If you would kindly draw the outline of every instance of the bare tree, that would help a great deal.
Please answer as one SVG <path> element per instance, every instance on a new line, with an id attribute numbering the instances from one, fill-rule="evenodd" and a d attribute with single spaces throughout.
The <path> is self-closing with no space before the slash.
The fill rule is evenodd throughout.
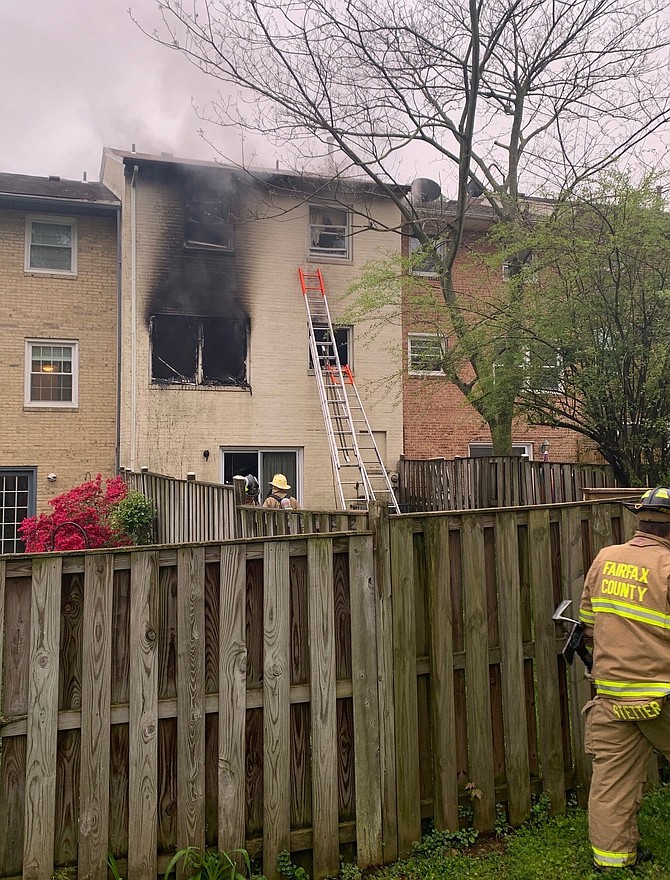
<path id="1" fill-rule="evenodd" d="M 573 187 L 637 148 L 670 118 L 670 79 L 664 50 L 670 45 L 666 3 L 644 0 L 442 0 L 426 4 L 404 0 L 156 0 L 164 23 L 152 38 L 182 53 L 205 73 L 237 88 L 239 100 L 220 99 L 212 108 L 211 119 L 224 125 L 237 125 L 292 147 L 296 160 L 307 162 L 336 148 L 339 176 L 363 175 L 397 205 L 403 231 L 411 233 L 435 259 L 452 330 L 459 344 L 458 355 L 445 361 L 445 372 L 489 424 L 496 453 L 510 452 L 517 369 L 504 381 L 505 363 L 519 363 L 511 349 L 524 343 L 501 339 L 499 328 L 482 346 L 483 326 L 501 314 L 500 300 L 474 318 L 454 283 L 453 268 L 461 247 L 468 208 L 476 197 L 487 201 L 496 219 L 524 223 L 524 201 L 519 188 L 565 197 Z M 410 146 L 456 191 L 438 235 L 423 224 L 421 205 L 407 198 L 399 179 Z M 497 393 L 492 393 L 493 364 L 497 359 Z"/>

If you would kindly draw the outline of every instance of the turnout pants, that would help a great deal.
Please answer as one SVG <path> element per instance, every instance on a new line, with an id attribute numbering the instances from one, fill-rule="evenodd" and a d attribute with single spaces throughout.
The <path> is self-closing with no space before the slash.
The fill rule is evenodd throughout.
<path id="1" fill-rule="evenodd" d="M 614 702 L 604 697 L 597 697 L 585 706 L 586 722 L 585 749 L 593 758 L 593 772 L 589 800 L 589 832 L 595 863 L 602 867 L 619 867 L 634 864 L 639 836 L 637 820 L 648 763 L 655 748 L 670 760 L 670 697 L 664 701 L 659 716 L 642 721 L 624 720 L 617 716 Z"/>

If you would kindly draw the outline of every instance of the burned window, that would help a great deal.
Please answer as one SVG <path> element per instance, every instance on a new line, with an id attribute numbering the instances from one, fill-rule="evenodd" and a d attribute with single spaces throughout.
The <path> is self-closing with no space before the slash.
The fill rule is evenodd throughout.
<path id="1" fill-rule="evenodd" d="M 213 196 L 193 196 L 187 201 L 186 210 L 186 246 L 200 247 L 225 251 L 232 251 L 234 247 L 234 225 L 229 200 Z"/>
<path id="2" fill-rule="evenodd" d="M 222 385 L 248 387 L 246 376 L 246 362 L 248 325 L 246 320 L 215 317 L 200 317 L 164 314 L 151 316 L 152 382 L 159 384 L 190 384 L 216 386 Z"/>

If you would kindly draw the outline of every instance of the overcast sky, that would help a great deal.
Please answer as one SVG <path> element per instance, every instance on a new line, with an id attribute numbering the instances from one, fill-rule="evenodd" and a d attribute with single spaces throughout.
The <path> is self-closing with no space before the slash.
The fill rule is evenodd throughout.
<path id="1" fill-rule="evenodd" d="M 86 170 L 89 180 L 98 180 L 102 146 L 129 149 L 134 142 L 138 152 L 168 152 L 192 158 L 214 159 L 214 150 L 196 134 L 202 125 L 193 110 L 192 97 L 200 107 L 213 92 L 208 78 L 194 70 L 178 53 L 156 45 L 139 31 L 128 14 L 128 8 L 151 28 L 156 22 L 153 0 L 0 0 L 0 171 L 80 179 Z M 234 162 L 240 159 L 240 138 L 233 133 L 216 129 L 212 135 Z M 247 158 L 254 145 L 246 142 L 245 151 Z M 273 164 L 273 153 L 263 159 Z"/>

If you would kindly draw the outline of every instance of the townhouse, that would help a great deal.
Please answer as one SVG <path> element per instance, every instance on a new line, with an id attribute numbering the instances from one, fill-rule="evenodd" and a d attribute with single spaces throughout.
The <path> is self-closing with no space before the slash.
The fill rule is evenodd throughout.
<path id="1" fill-rule="evenodd" d="M 329 447 L 308 349 L 307 315 L 298 276 L 299 266 L 309 272 L 321 268 L 334 321 L 347 311 L 349 287 L 367 261 L 400 248 L 398 211 L 367 182 L 286 172 L 252 173 L 219 164 L 105 149 L 100 178 L 122 202 L 121 465 L 182 477 L 190 471 L 202 480 L 229 483 L 234 475 L 252 473 L 260 479 L 264 493 L 274 472 L 284 473 L 303 506 L 334 508 L 335 497 Z M 374 335 L 365 324 L 338 326 L 337 334 L 340 357 L 352 370 L 377 444 L 387 469 L 394 472 L 402 449 L 402 380 L 400 367 L 401 325 L 390 321 Z"/>
<path id="2" fill-rule="evenodd" d="M 50 498 L 97 474 L 112 475 L 116 467 L 117 427 L 118 272 L 117 231 L 121 203 L 103 184 L 0 173 L 0 321 L 3 343 L 0 349 L 3 388 L 0 397 L 0 553 L 22 550 L 16 527 L 24 517 L 45 509 Z"/>

